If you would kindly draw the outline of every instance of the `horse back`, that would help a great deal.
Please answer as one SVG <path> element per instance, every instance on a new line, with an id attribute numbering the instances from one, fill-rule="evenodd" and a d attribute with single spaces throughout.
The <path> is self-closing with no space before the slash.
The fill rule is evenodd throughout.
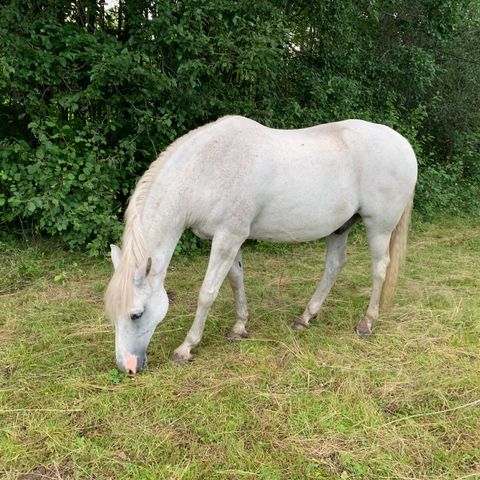
<path id="1" fill-rule="evenodd" d="M 356 213 L 365 216 L 383 215 L 387 205 L 391 211 L 392 223 L 400 215 L 413 190 L 416 179 L 416 160 L 412 149 L 403 137 L 388 127 L 358 120 L 350 120 L 295 130 L 278 130 L 269 128 L 242 117 L 228 117 L 212 125 L 194 141 L 196 148 L 191 153 L 196 159 L 189 170 L 195 188 L 190 189 L 192 208 L 197 212 L 192 216 L 192 224 L 201 223 L 205 236 L 210 236 L 226 222 L 235 223 L 230 227 L 248 230 L 248 237 L 278 241 L 303 241 L 324 237 L 337 229 Z"/>

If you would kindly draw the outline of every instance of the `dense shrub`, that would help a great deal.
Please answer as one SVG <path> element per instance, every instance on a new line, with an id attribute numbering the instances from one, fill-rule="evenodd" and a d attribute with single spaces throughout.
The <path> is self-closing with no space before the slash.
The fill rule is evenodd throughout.
<path id="1" fill-rule="evenodd" d="M 191 129 L 225 114 L 240 113 L 275 127 L 298 127 L 355 117 L 388 124 L 408 137 L 418 153 L 421 169 L 416 207 L 430 217 L 440 212 L 478 213 L 479 183 L 480 116 L 473 102 L 478 101 L 480 65 L 478 2 L 399 0 L 320 2 L 265 0 L 182 1 L 123 0 L 114 8 L 106 11 L 104 2 L 92 0 L 83 2 L 10 0 L 0 11 L 0 221 L 10 229 L 20 222 L 46 234 L 59 236 L 71 247 L 84 246 L 96 253 L 121 233 L 120 218 L 137 177 L 172 140 Z M 195 248 L 197 244 L 190 236 L 178 248 L 184 252 Z"/>

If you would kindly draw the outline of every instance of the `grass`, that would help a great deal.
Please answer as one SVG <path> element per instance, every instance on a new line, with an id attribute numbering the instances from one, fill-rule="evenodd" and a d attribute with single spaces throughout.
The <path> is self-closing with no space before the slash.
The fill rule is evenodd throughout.
<path id="1" fill-rule="evenodd" d="M 203 342 L 197 350 L 194 364 L 181 368 L 170 363 L 168 357 L 185 336 L 195 310 L 196 296 L 206 267 L 207 255 L 173 259 L 166 287 L 177 294 L 166 320 L 158 327 L 149 349 L 148 371 L 131 379 L 114 369 L 113 332 L 102 311 L 102 293 L 110 275 L 110 263 L 62 251 L 52 242 L 15 243 L 3 241 L 0 247 L 0 477 L 6 479 L 257 479 L 454 479 L 480 478 L 480 273 L 480 227 L 472 222 L 451 219 L 440 224 L 416 224 L 409 240 L 409 254 L 392 311 L 382 317 L 371 340 L 361 342 L 352 331 L 365 309 L 370 285 L 369 257 L 363 234 L 358 228 L 350 241 L 348 262 L 314 326 L 305 332 L 291 331 L 288 323 L 301 312 L 321 275 L 325 249 L 323 243 L 276 247 L 247 245 L 243 254 L 250 311 L 250 340 L 232 344 L 225 339 L 234 319 L 233 295 L 225 285 L 209 316 Z"/>

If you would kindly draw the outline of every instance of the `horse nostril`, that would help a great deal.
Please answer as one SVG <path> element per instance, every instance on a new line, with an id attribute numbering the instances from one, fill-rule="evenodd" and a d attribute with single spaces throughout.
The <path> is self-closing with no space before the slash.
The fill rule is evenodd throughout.
<path id="1" fill-rule="evenodd" d="M 128 353 L 130 352 L 125 352 L 123 356 L 123 361 L 124 371 L 131 375 L 133 375 L 137 372 L 138 368 L 138 357 L 133 354 Z"/>

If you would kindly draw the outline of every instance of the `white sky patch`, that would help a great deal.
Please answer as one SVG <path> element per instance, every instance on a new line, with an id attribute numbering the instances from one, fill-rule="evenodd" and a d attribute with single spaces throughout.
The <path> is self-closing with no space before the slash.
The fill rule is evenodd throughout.
<path id="1" fill-rule="evenodd" d="M 106 0 L 105 3 L 105 10 L 107 10 L 107 11 L 113 8 L 118 7 L 119 3 L 119 0 Z"/>

